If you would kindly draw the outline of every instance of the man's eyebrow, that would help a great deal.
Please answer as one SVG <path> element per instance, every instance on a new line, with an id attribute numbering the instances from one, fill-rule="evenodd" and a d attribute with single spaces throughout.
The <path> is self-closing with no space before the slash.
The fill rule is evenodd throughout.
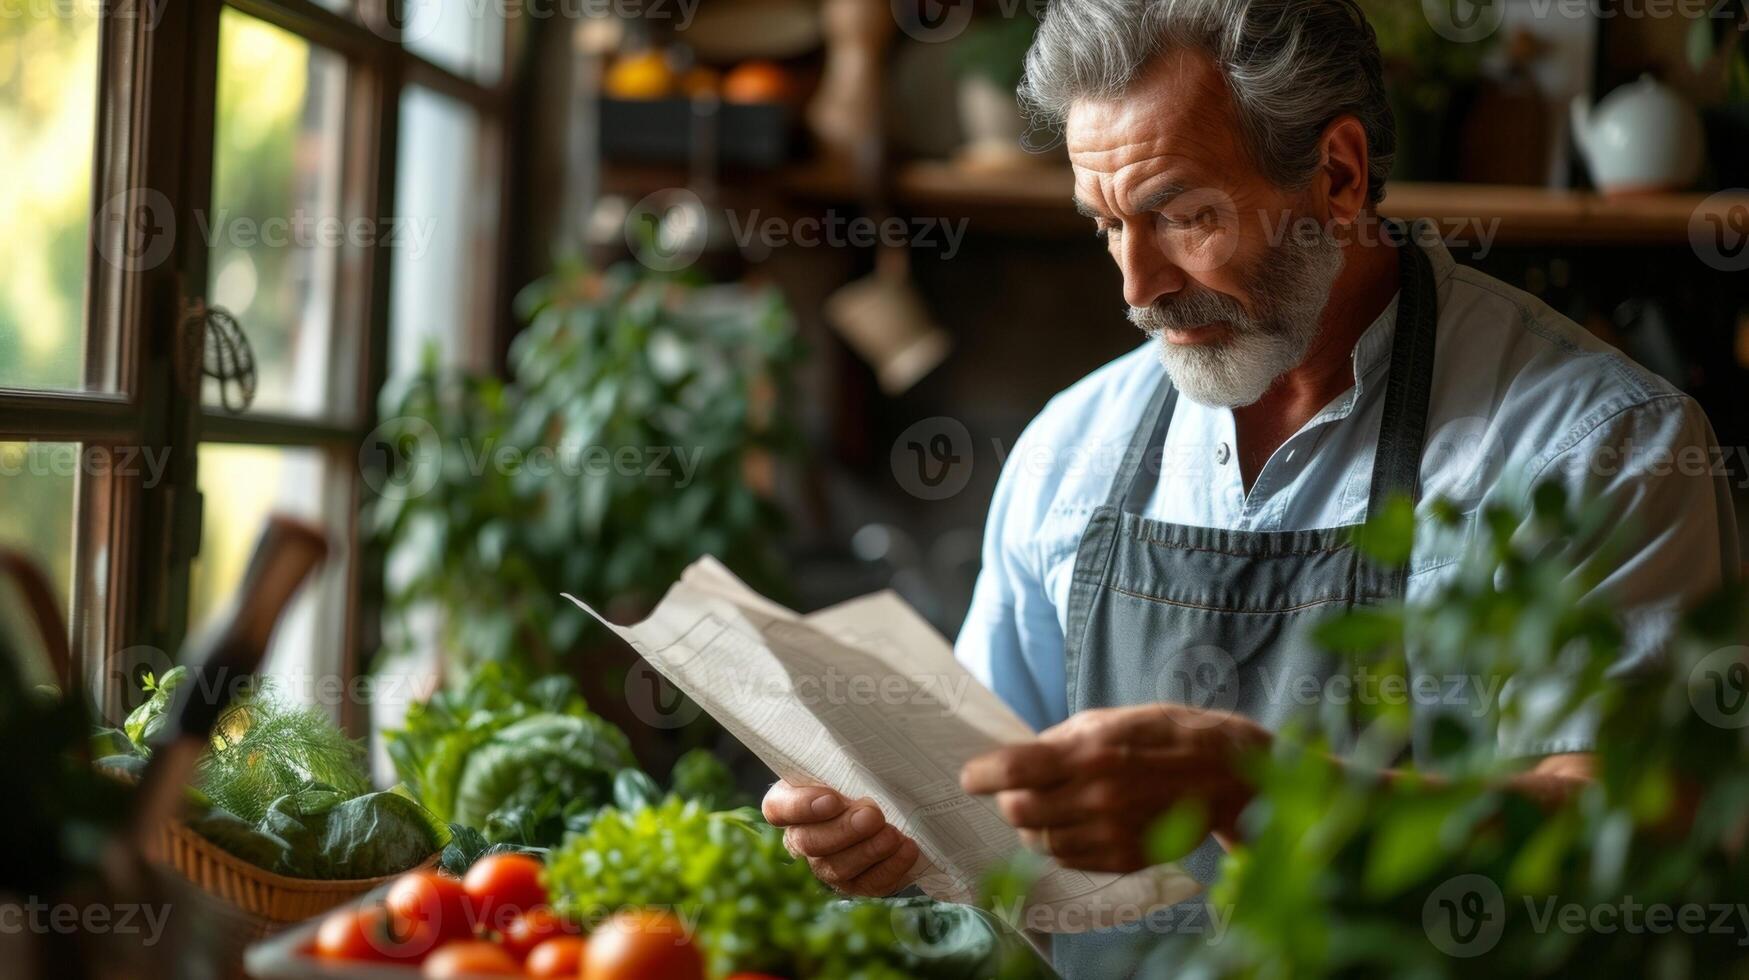
<path id="1" fill-rule="evenodd" d="M 1173 198 L 1187 192 L 1189 188 L 1181 184 L 1175 183 L 1167 183 L 1152 191 L 1145 197 L 1138 200 L 1134 203 L 1134 211 L 1139 214 L 1153 211 L 1168 203 Z"/>
<path id="2" fill-rule="evenodd" d="M 1186 192 L 1190 189 L 1184 185 L 1176 183 L 1170 183 L 1161 186 L 1136 202 L 1133 207 L 1133 212 L 1139 214 L 1155 210 L 1169 202 L 1173 198 Z M 1086 217 L 1096 220 L 1110 218 L 1103 211 L 1076 197 L 1073 201 L 1076 211 Z"/>

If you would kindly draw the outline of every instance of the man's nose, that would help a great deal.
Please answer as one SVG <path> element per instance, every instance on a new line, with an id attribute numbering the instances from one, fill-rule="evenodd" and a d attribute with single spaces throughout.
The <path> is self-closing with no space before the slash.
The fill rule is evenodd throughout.
<path id="1" fill-rule="evenodd" d="M 1124 280 L 1125 301 L 1133 308 L 1148 308 L 1160 299 L 1177 293 L 1185 287 L 1187 278 L 1182 268 L 1178 266 L 1145 229 L 1138 229 L 1121 235 L 1115 255 Z"/>

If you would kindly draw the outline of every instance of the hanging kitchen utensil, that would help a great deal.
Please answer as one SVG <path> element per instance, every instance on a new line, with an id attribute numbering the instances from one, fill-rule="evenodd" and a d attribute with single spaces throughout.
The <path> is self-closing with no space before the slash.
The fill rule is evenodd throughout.
<path id="1" fill-rule="evenodd" d="M 828 298 L 824 311 L 828 322 L 861 358 L 874 368 L 881 389 L 891 397 L 907 391 L 945 360 L 953 345 L 950 336 L 933 321 L 924 301 L 910 280 L 908 251 L 902 246 L 883 246 L 877 254 L 874 274 L 845 286 Z"/>

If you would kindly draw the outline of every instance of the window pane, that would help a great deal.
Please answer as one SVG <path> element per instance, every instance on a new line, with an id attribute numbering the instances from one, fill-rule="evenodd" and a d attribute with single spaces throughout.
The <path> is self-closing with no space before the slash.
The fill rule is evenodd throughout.
<path id="1" fill-rule="evenodd" d="M 81 456 L 81 446 L 72 443 L 0 442 L 0 545 L 23 553 L 43 568 L 55 590 L 64 614 L 69 610 L 69 593 L 73 571 L 73 520 L 77 474 L 96 461 Z"/>
<path id="2" fill-rule="evenodd" d="M 311 416 L 333 414 L 333 395 L 350 391 L 349 377 L 335 377 L 334 365 L 355 365 L 356 356 L 333 358 L 334 291 L 340 252 L 351 234 L 339 207 L 346 70 L 342 57 L 229 8 L 222 14 L 213 206 L 201 228 L 211 247 L 208 301 L 235 314 L 252 344 L 259 377 L 253 411 Z M 210 406 L 222 405 L 219 383 L 208 379 L 202 400 Z"/>
<path id="3" fill-rule="evenodd" d="M 71 389 L 84 387 L 84 306 L 97 96 L 98 4 L 22 4 L 10 12 L 0 10 L 0 230 L 0 371 L 0 386 Z"/>
<path id="4" fill-rule="evenodd" d="M 495 84 L 500 76 L 504 43 L 504 4 L 474 0 L 405 0 L 402 40 L 416 54 L 459 74 L 471 76 L 487 84 Z"/>
<path id="5" fill-rule="evenodd" d="M 390 374 L 398 377 L 416 369 L 426 345 L 436 345 L 442 365 L 483 368 L 483 341 L 490 333 L 492 311 L 489 304 L 499 216 L 496 169 L 476 114 L 468 106 L 425 89 L 410 86 L 403 95 L 399 139 L 400 163 L 397 174 L 397 205 L 400 225 L 392 276 Z"/>
<path id="6" fill-rule="evenodd" d="M 240 582 L 262 526 L 271 514 L 280 513 L 307 519 L 328 529 L 331 546 L 347 539 L 344 515 L 324 507 L 333 485 L 322 452 L 314 449 L 204 444 L 200 447 L 198 480 L 204 507 L 201 549 L 191 573 L 189 623 L 197 629 L 223 608 Z M 337 674 L 344 645 L 346 555 L 331 554 L 327 563 L 301 589 L 277 627 L 270 648 L 267 672 L 288 695 L 335 704 L 314 686 Z"/>

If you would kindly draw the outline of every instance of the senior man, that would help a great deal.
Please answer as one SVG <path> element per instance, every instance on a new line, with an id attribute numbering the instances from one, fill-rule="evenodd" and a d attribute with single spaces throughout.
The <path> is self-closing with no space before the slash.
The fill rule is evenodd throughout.
<path id="1" fill-rule="evenodd" d="M 1245 750 L 1267 744 L 1294 705 L 1272 696 L 1286 679 L 1329 678 L 1335 666 L 1307 640 L 1307 625 L 1346 606 L 1427 595 L 1453 567 L 1454 549 L 1421 540 L 1406 570 L 1386 573 L 1356 557 L 1349 532 L 1392 495 L 1456 501 L 1469 517 L 1493 501 L 1524 507 L 1530 485 L 1554 480 L 1578 498 L 1605 500 L 1630 537 L 1599 589 L 1634 619 L 1628 660 L 1656 654 L 1658 634 L 1678 611 L 1737 567 L 1736 529 L 1724 475 L 1671 461 L 1714 458 L 1711 426 L 1693 401 L 1524 292 L 1459 265 L 1424 226 L 1406 242 L 1385 234 L 1376 214 L 1396 145 L 1375 36 L 1353 0 L 1054 0 L 1028 56 L 1021 98 L 1041 121 L 1061 125 L 1075 176 L 1075 200 L 1121 270 L 1130 318 L 1149 341 L 1055 397 L 1025 432 L 1002 473 L 989 516 L 980 576 L 957 656 L 1043 734 L 968 764 L 961 779 L 969 792 L 990 794 L 1027 841 L 1072 867 L 1121 873 L 1146 866 L 1145 829 L 1180 798 L 1203 800 L 1214 834 L 1186 865 L 1207 880 L 1253 792 L 1232 764 Z M 853 894 L 886 894 L 910 882 L 920 854 L 871 803 L 778 783 L 763 809 L 824 881 Z M 1579 720 L 1536 735 L 1496 732 L 1502 752 L 1526 760 L 1518 788 L 1554 800 L 1591 774 L 1592 733 Z M 1056 967 L 1072 979 L 1122 972 L 1099 957 L 1122 937 L 1100 933 L 1055 937 Z M 1065 325 L 1058 342 L 1070 344 L 1085 325 Z"/>

